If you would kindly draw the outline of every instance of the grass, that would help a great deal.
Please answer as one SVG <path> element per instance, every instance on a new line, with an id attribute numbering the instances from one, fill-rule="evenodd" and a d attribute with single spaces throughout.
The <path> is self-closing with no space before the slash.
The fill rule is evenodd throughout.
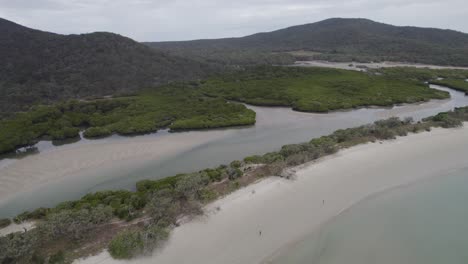
<path id="1" fill-rule="evenodd" d="M 403 103 L 411 103 L 436 99 L 442 99 L 450 97 L 448 93 L 431 89 L 421 81 L 393 76 L 379 75 L 345 70 L 317 68 L 269 67 L 259 67 L 252 70 L 241 72 L 207 80 L 202 86 L 203 92 L 210 96 L 219 97 L 244 102 L 255 105 L 274 106 L 290 106 L 295 110 L 309 112 L 320 112 L 366 106 L 386 106 Z"/>

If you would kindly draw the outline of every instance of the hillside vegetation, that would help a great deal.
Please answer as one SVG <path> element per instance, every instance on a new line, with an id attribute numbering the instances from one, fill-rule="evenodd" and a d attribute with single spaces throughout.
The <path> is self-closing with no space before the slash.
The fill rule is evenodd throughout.
<path id="1" fill-rule="evenodd" d="M 196 79 L 216 70 L 204 64 L 185 58 L 169 55 L 164 52 L 153 50 L 128 38 L 116 34 L 101 32 L 78 35 L 60 35 L 27 28 L 6 20 L 0 19 L 0 99 L 0 115 L 22 110 L 26 110 L 32 105 L 39 103 L 50 103 L 65 99 L 93 97 L 98 97 L 107 95 L 130 94 L 152 86 L 165 84 L 169 82 Z"/>
<path id="2" fill-rule="evenodd" d="M 308 51 L 295 54 L 298 60 L 316 59 L 342 61 L 397 61 L 427 63 L 431 64 L 468 66 L 468 34 L 455 31 L 430 28 L 406 27 L 393 26 L 364 19 L 348 19 L 334 18 L 314 23 L 296 26 L 270 32 L 254 34 L 246 37 L 172 42 L 152 42 L 146 44 L 154 48 L 189 57 L 196 53 L 210 59 L 210 52 L 230 54 L 243 52 L 272 53 L 298 51 Z M 218 58 L 223 59 L 222 54 Z"/>
<path id="3" fill-rule="evenodd" d="M 203 92 L 210 96 L 214 96 L 256 105 L 275 106 L 291 106 L 294 110 L 310 112 L 326 112 L 331 110 L 346 109 L 363 106 L 385 106 L 403 103 L 411 103 L 435 99 L 441 99 L 449 97 L 448 93 L 432 89 L 421 81 L 399 76 L 376 75 L 371 73 L 363 73 L 354 71 L 320 68 L 274 67 L 258 67 L 252 70 L 223 75 L 222 77 L 208 79 L 202 86 Z"/>

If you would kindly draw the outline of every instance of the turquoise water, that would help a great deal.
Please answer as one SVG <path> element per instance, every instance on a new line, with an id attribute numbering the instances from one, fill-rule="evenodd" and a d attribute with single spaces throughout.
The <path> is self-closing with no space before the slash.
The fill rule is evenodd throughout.
<path id="1" fill-rule="evenodd" d="M 305 264 L 376 264 L 422 264 L 443 263 L 449 264 L 468 263 L 468 167 L 453 173 L 408 186 L 392 190 L 359 203 L 343 213 L 328 223 L 317 233 L 310 235 L 284 252 L 272 263 Z"/>

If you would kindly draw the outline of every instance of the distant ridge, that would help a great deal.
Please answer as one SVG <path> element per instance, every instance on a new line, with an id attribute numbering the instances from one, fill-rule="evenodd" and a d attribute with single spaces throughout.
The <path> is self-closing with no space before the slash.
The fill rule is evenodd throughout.
<path id="1" fill-rule="evenodd" d="M 171 81 L 184 80 L 189 80 L 203 76 L 212 70 L 205 64 L 188 59 L 170 55 L 165 52 L 154 50 L 144 45 L 117 34 L 102 32 L 78 35 L 62 35 L 31 29 L 0 18 L 0 112 L 6 113 L 25 109 L 31 105 L 39 102 L 46 103 L 69 98 L 78 98 L 131 93 L 153 85 L 163 84 Z"/>
<path id="2" fill-rule="evenodd" d="M 270 32 L 253 34 L 249 36 L 237 38 L 212 39 L 172 42 L 151 42 L 146 44 L 154 48 L 182 55 L 189 55 L 195 53 L 204 53 L 208 50 L 240 50 L 278 52 L 305 51 L 319 53 L 312 56 L 316 59 L 323 59 L 347 61 L 354 60 L 368 61 L 373 60 L 382 60 L 427 63 L 445 65 L 468 66 L 468 34 L 451 30 L 388 25 L 361 18 L 331 18 L 320 22 L 290 27 Z"/>

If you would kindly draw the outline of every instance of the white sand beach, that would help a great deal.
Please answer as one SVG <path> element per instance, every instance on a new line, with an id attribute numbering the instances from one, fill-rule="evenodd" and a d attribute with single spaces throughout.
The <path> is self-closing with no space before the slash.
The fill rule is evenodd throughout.
<path id="1" fill-rule="evenodd" d="M 207 215 L 182 225 L 174 230 L 167 245 L 150 257 L 127 261 L 117 261 L 112 259 L 107 252 L 76 262 L 82 264 L 145 263 L 172 264 L 197 263 L 210 264 L 241 264 L 266 263 L 278 252 L 296 242 L 351 206 L 365 198 L 391 188 L 405 185 L 440 175 L 455 169 L 468 166 L 466 159 L 468 152 L 468 123 L 465 127 L 456 129 L 435 129 L 431 132 L 410 135 L 391 141 L 372 143 L 358 146 L 342 151 L 337 154 L 299 168 L 296 180 L 287 180 L 271 177 L 249 186 L 213 203 L 206 207 Z"/>

